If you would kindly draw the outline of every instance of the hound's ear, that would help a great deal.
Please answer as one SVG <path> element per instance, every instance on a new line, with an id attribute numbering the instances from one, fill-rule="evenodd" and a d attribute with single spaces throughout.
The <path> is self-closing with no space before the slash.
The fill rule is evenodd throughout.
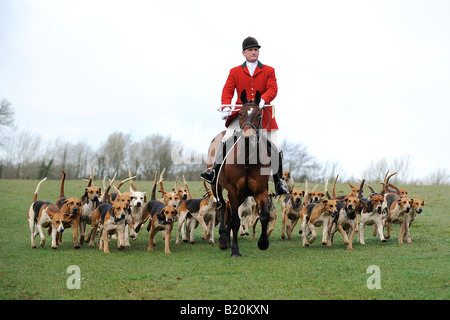
<path id="1" fill-rule="evenodd" d="M 321 202 L 325 204 L 329 203 L 328 202 L 328 200 L 326 199 L 322 199 Z"/>
<path id="2" fill-rule="evenodd" d="M 425 203 L 422 199 L 422 206 L 425 206 Z"/>
<path id="3" fill-rule="evenodd" d="M 246 104 L 248 102 L 247 97 L 246 90 L 243 90 L 241 93 L 240 99 L 241 99 L 242 104 Z"/>
<path id="4" fill-rule="evenodd" d="M 259 90 L 257 90 L 255 97 L 255 104 L 258 105 L 259 105 L 259 104 L 261 100 L 261 94 Z"/>
<path id="5" fill-rule="evenodd" d="M 157 214 L 157 219 L 161 221 L 164 221 L 165 220 L 164 211 L 165 208 L 161 208 L 163 209 Z"/>
<path id="6" fill-rule="evenodd" d="M 359 202 L 365 209 L 367 206 L 367 204 L 364 200 L 360 199 L 359 198 Z"/>

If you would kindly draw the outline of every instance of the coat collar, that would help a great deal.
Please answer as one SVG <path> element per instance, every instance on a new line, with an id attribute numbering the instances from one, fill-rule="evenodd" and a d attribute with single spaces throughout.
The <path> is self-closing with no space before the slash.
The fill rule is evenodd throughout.
<path id="1" fill-rule="evenodd" d="M 256 69 L 253 75 L 254 78 L 259 72 L 260 72 L 263 67 L 263 64 L 258 60 L 257 68 Z M 245 73 L 246 73 L 250 76 L 249 72 L 248 71 L 246 60 L 242 65 L 242 67 Z"/>
<path id="2" fill-rule="evenodd" d="M 258 60 L 258 66 L 259 68 L 263 68 L 263 64 Z M 247 66 L 246 61 L 242 64 L 242 68 L 245 68 Z"/>

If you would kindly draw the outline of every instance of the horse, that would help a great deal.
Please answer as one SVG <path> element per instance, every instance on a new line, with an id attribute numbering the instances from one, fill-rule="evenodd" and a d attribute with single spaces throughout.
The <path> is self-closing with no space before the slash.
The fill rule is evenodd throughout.
<path id="1" fill-rule="evenodd" d="M 238 209 L 248 196 L 253 196 L 257 204 L 262 228 L 261 235 L 258 241 L 258 248 L 263 251 L 269 248 L 269 240 L 267 234 L 267 227 L 270 220 L 270 214 L 268 206 L 268 184 L 270 173 L 270 161 L 262 161 L 270 155 L 270 147 L 267 148 L 267 139 L 264 139 L 260 133 L 262 116 L 259 107 L 261 96 L 258 90 L 254 101 L 248 101 L 245 89 L 241 94 L 242 107 L 239 111 L 239 119 L 240 129 L 234 137 L 234 143 L 228 152 L 224 146 L 223 163 L 219 171 L 216 183 L 212 184 L 211 188 L 218 202 L 216 206 L 216 214 L 220 220 L 218 246 L 223 250 L 230 248 L 230 232 L 233 232 L 233 241 L 231 245 L 231 257 L 241 257 L 238 244 L 238 232 L 240 225 L 240 219 L 238 213 Z M 209 148 L 207 166 L 211 167 L 218 145 L 226 131 L 222 131 L 213 140 Z M 228 190 L 228 205 L 222 196 L 223 189 Z M 224 145 L 229 146 L 230 140 Z"/>

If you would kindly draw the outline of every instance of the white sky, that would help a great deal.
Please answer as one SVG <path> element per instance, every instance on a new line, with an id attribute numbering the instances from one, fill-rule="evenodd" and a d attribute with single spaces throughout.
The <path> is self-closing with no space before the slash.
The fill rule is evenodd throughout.
<path id="1" fill-rule="evenodd" d="M 68 141 L 87 141 L 95 148 L 115 131 L 133 134 L 136 139 L 155 133 L 167 135 L 200 152 L 206 152 L 212 137 L 225 127 L 216 109 L 220 104 L 221 93 L 230 68 L 243 63 L 241 44 L 245 36 L 254 36 L 261 45 L 260 61 L 275 68 L 279 89 L 275 100 L 279 139 L 304 144 L 320 162 L 337 161 L 347 175 L 360 176 L 365 168 L 384 157 L 391 160 L 409 155 L 415 177 L 419 179 L 440 167 L 450 172 L 450 149 L 447 140 L 450 135 L 450 0 L 429 0 L 281 1 L 192 1 L 0 0 L 0 97 L 12 101 L 18 128 L 41 134 L 44 139 L 60 137 Z"/>

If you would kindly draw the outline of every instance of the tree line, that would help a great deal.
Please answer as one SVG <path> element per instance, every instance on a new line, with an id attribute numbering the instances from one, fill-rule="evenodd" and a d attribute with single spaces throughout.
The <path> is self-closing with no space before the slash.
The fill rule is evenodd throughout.
<path id="1" fill-rule="evenodd" d="M 76 142 L 64 141 L 61 137 L 50 141 L 44 141 L 40 135 L 27 131 L 21 131 L 13 125 L 14 119 L 14 111 L 8 101 L 3 99 L 0 106 L 0 179 L 40 179 L 44 177 L 51 179 L 61 179 L 61 168 L 66 171 L 69 179 L 85 179 L 89 177 L 93 165 L 95 179 L 111 178 L 117 172 L 117 179 L 128 177 L 128 170 L 140 180 L 152 180 L 157 169 L 166 167 L 166 179 L 172 180 L 183 175 L 190 181 L 200 180 L 200 172 L 206 168 L 206 154 L 200 154 L 168 136 L 153 134 L 136 139 L 129 134 L 118 132 L 111 133 L 106 140 L 96 148 L 84 141 Z M 283 169 L 290 172 L 297 183 L 303 183 L 306 179 L 310 182 L 322 183 L 329 177 L 332 181 L 339 174 L 339 182 L 354 182 L 362 176 L 347 176 L 337 161 L 322 163 L 309 153 L 307 146 L 297 142 L 283 141 L 280 146 L 283 153 Z M 382 180 L 387 171 L 398 172 L 391 182 L 398 184 L 417 184 L 446 185 L 450 184 L 450 176 L 445 169 L 437 169 L 422 181 L 414 178 L 409 157 L 405 156 L 398 159 L 389 160 L 385 158 L 369 165 L 363 172 L 367 182 L 376 183 Z"/>
<path id="2" fill-rule="evenodd" d="M 69 179 L 84 179 L 89 177 L 93 164 L 96 179 L 110 178 L 117 172 L 117 178 L 128 177 L 128 170 L 140 180 L 152 180 L 157 169 L 166 167 L 166 179 L 171 180 L 184 175 L 187 180 L 200 180 L 200 172 L 206 168 L 206 155 L 182 146 L 180 142 L 159 134 L 153 134 L 134 140 L 129 133 L 117 132 L 111 133 L 105 141 L 97 149 L 85 142 L 72 142 L 57 138 L 51 141 L 44 141 L 40 135 L 27 131 L 21 131 L 14 129 L 5 141 L 0 160 L 0 179 L 40 179 L 44 177 L 51 179 L 61 179 L 61 169 L 65 170 Z M 285 163 L 285 170 L 290 170 L 295 178 L 300 181 L 307 179 L 311 181 L 322 179 L 326 171 L 313 157 L 309 155 L 306 148 L 300 144 L 283 143 Z"/>

